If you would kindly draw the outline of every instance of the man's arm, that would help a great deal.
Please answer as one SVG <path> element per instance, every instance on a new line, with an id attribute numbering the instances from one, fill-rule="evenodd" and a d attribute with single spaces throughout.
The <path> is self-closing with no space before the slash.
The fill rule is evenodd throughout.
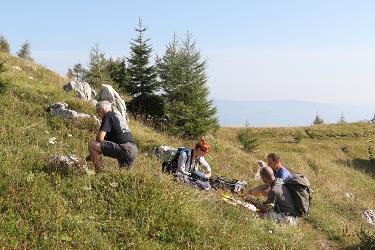
<path id="1" fill-rule="evenodd" d="M 101 130 L 100 129 L 96 137 L 96 141 L 99 143 L 103 142 L 106 134 L 108 132 Z"/>
<path id="2" fill-rule="evenodd" d="M 268 193 L 267 188 L 268 190 L 270 186 L 267 184 L 262 184 L 258 186 L 249 190 L 249 194 L 256 196 L 263 196 L 267 197 L 268 195 Z"/>

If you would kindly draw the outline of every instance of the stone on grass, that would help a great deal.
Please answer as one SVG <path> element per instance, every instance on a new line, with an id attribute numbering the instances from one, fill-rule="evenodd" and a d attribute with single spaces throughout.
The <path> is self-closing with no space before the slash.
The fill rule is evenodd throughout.
<path id="1" fill-rule="evenodd" d="M 57 143 L 56 140 L 58 138 L 54 137 L 51 137 L 50 139 L 49 137 L 48 144 L 52 144 L 53 145 Z"/>
<path id="2" fill-rule="evenodd" d="M 366 220 L 369 223 L 375 226 L 375 212 L 374 214 L 373 210 L 367 210 L 362 213 L 362 218 Z"/>
<path id="3" fill-rule="evenodd" d="M 354 194 L 351 192 L 347 192 L 346 191 L 345 196 L 349 198 L 354 198 Z"/>
<path id="4" fill-rule="evenodd" d="M 73 110 L 69 109 L 68 108 L 68 104 L 62 102 L 58 102 L 58 103 L 53 104 L 48 107 L 47 111 L 49 111 L 52 115 L 64 118 L 72 119 L 73 118 L 88 118 L 95 119 L 95 121 L 99 124 L 100 124 L 100 120 L 96 117 L 92 115 L 81 113 L 79 113 Z"/>
<path id="5" fill-rule="evenodd" d="M 86 163 L 80 160 L 80 158 L 73 154 L 69 154 L 71 155 L 54 155 L 50 156 L 48 163 L 49 163 L 50 170 L 66 174 L 69 173 L 73 173 L 88 174 L 89 172 L 88 168 Z"/>
<path id="6" fill-rule="evenodd" d="M 119 114 L 124 118 L 125 124 L 125 128 L 130 131 L 130 129 L 128 125 L 128 122 L 126 110 L 126 106 L 124 101 L 121 97 L 112 87 L 112 86 L 105 84 L 101 84 L 101 89 L 98 93 L 95 98 L 98 101 L 108 101 L 112 103 L 112 108 L 113 112 L 115 112 Z"/>
<path id="7" fill-rule="evenodd" d="M 75 81 L 73 80 L 63 86 L 63 89 L 68 92 L 69 91 L 76 91 L 77 93 L 77 97 L 84 99 L 88 101 L 92 100 L 92 93 L 93 91 L 89 84 L 85 82 Z"/>

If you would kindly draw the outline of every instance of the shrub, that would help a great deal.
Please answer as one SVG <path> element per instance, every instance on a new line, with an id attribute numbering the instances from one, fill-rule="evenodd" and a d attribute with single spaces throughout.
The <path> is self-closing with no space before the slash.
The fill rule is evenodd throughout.
<path id="1" fill-rule="evenodd" d="M 375 249 L 375 233 L 372 233 L 366 230 L 362 227 L 361 228 L 357 233 L 357 235 L 360 241 L 360 243 L 358 247 L 358 249 Z"/>
<path id="2" fill-rule="evenodd" d="M 10 46 L 8 42 L 5 38 L 5 37 L 1 35 L 0 38 L 0 52 L 8 53 L 9 55 L 10 51 Z"/>
<path id="3" fill-rule="evenodd" d="M 259 145 L 257 136 L 256 135 L 253 130 L 249 127 L 248 123 L 246 122 L 245 128 L 241 130 L 237 133 L 237 139 L 241 144 L 242 145 L 244 150 L 248 152 L 251 152 L 258 148 Z"/>
<path id="4" fill-rule="evenodd" d="M 293 141 L 294 143 L 298 143 L 302 141 L 304 136 L 302 132 L 301 131 L 297 131 L 293 136 Z"/>

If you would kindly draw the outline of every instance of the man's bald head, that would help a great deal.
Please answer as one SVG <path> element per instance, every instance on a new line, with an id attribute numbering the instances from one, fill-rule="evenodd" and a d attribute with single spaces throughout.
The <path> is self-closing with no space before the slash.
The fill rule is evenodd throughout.
<path id="1" fill-rule="evenodd" d="M 260 170 L 260 175 L 262 178 L 263 182 L 268 183 L 266 184 L 272 183 L 275 179 L 274 173 L 272 168 L 267 166 L 266 167 L 262 167 Z"/>

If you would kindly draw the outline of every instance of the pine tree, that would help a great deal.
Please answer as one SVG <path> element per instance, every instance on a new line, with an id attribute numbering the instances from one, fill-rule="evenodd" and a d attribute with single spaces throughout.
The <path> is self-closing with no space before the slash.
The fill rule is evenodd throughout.
<path id="1" fill-rule="evenodd" d="M 259 144 L 258 139 L 256 135 L 253 131 L 249 126 L 248 122 L 246 120 L 245 128 L 240 130 L 237 134 L 236 139 L 240 142 L 243 147 L 244 150 L 248 152 L 251 152 L 258 148 Z"/>
<path id="2" fill-rule="evenodd" d="M 374 124 L 375 122 L 375 112 L 374 115 L 372 119 L 369 121 Z"/>
<path id="3" fill-rule="evenodd" d="M 338 122 L 339 124 L 343 124 L 346 123 L 345 118 L 343 113 L 342 112 Z"/>
<path id="4" fill-rule="evenodd" d="M 214 130 L 218 128 L 218 122 L 216 116 L 216 109 L 213 104 L 212 100 L 208 100 L 209 90 L 207 86 L 206 67 L 206 61 L 201 59 L 201 54 L 196 48 L 196 44 L 192 39 L 191 34 L 187 33 L 185 39 L 180 47 L 175 36 L 173 40 L 167 47 L 165 55 L 159 62 L 159 76 L 161 80 L 161 84 L 163 91 L 163 95 L 166 101 L 166 113 L 170 120 L 171 130 L 182 135 L 187 137 L 196 138 L 204 134 L 210 130 Z"/>
<path id="5" fill-rule="evenodd" d="M 129 109 L 134 113 L 144 115 L 148 115 L 160 117 L 164 114 L 163 100 L 156 93 L 159 89 L 159 84 L 156 79 L 157 75 L 155 65 L 150 65 L 150 61 L 152 50 L 151 45 L 148 44 L 149 40 L 144 38 L 144 32 L 148 29 L 142 25 L 142 22 L 140 18 L 138 26 L 135 30 L 139 34 L 136 38 L 132 40 L 130 50 L 131 48 L 130 56 L 128 59 L 128 67 L 129 83 L 127 87 L 127 91 L 133 98 L 129 104 Z"/>
<path id="6" fill-rule="evenodd" d="M 76 81 L 84 81 L 86 78 L 87 71 L 86 70 L 81 63 L 76 63 L 78 64 L 75 64 L 72 71 Z"/>
<path id="7" fill-rule="evenodd" d="M 88 68 L 89 68 L 86 76 L 89 84 L 97 87 L 99 86 L 103 83 L 110 83 L 111 81 L 110 77 L 107 71 L 107 65 L 108 63 L 103 52 L 100 51 L 99 44 L 95 44 L 97 45 L 91 49 L 89 56 L 89 61 Z"/>
<path id="8" fill-rule="evenodd" d="M 5 37 L 1 35 L 0 38 L 0 52 L 8 53 L 9 55 L 10 51 L 10 46 L 8 42 Z"/>
<path id="9" fill-rule="evenodd" d="M 325 123 L 324 122 L 324 121 L 317 113 L 313 122 L 313 125 L 317 125 Z"/>
<path id="10" fill-rule="evenodd" d="M 66 74 L 66 78 L 70 81 L 71 80 L 75 80 L 75 76 L 72 69 L 70 68 L 68 68 L 68 70 Z"/>
<path id="11" fill-rule="evenodd" d="M 162 58 L 158 58 L 157 63 L 159 77 L 161 80 L 161 85 L 163 92 L 163 97 L 167 103 L 172 103 L 177 100 L 181 99 L 181 95 L 183 94 L 184 90 L 181 85 L 182 73 L 182 59 L 179 46 L 180 45 L 177 39 L 176 34 L 174 34 L 173 39 L 167 46 L 164 56 Z M 167 105 L 166 109 L 167 108 L 171 105 Z"/>
<path id="12" fill-rule="evenodd" d="M 111 79 L 122 91 L 127 92 L 128 92 L 129 88 L 129 79 L 126 66 L 126 62 L 125 58 L 119 58 L 115 60 L 114 61 L 111 57 L 108 61 L 107 67 L 107 71 Z"/>
<path id="13" fill-rule="evenodd" d="M 27 42 L 24 42 L 21 46 L 20 50 L 17 52 L 17 56 L 21 58 L 27 59 L 28 60 L 33 61 L 33 59 L 31 57 L 31 46 L 29 41 L 25 41 Z"/>

